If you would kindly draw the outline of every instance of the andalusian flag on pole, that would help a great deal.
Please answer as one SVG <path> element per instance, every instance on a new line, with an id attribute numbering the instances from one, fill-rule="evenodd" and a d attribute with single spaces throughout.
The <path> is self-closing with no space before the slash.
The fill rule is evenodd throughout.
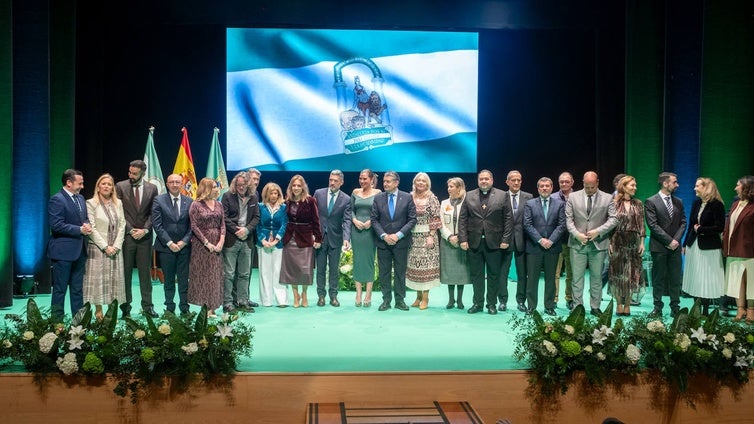
<path id="1" fill-rule="evenodd" d="M 196 193 L 198 185 L 187 133 L 187 130 L 184 126 L 181 130 L 183 134 L 181 145 L 178 153 L 173 172 L 175 174 L 182 175 L 182 184 L 181 193 L 194 199 L 196 198 Z"/>
<path id="2" fill-rule="evenodd" d="M 154 146 L 153 133 L 155 128 L 152 125 L 149 130 L 146 148 L 143 161 L 147 164 L 145 179 L 149 182 L 157 186 L 158 190 L 158 194 L 166 193 L 166 188 L 159 160 Z"/>
<path id="3" fill-rule="evenodd" d="M 226 171 L 218 137 L 219 129 L 214 127 L 214 132 L 210 150 L 206 176 L 215 180 L 216 185 L 219 190 L 219 195 L 221 198 L 223 194 L 228 191 L 229 187 Z"/>

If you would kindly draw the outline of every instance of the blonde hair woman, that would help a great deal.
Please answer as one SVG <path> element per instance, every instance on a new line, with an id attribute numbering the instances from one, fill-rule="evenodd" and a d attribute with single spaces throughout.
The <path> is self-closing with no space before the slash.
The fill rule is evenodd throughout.
<path id="1" fill-rule="evenodd" d="M 95 305 L 95 317 L 99 322 L 104 318 L 102 304 L 109 304 L 114 300 L 125 302 L 124 266 L 121 251 L 124 239 L 126 224 L 122 204 L 118 198 L 114 188 L 115 183 L 113 177 L 109 174 L 104 174 L 98 178 L 95 187 L 95 192 L 92 198 L 86 201 L 87 213 L 92 229 L 88 244 L 86 268 L 83 287 L 83 301 Z"/>
<path id="2" fill-rule="evenodd" d="M 271 182 L 265 185 L 261 194 L 260 219 L 256 229 L 258 250 L 260 302 L 264 306 L 271 307 L 274 297 L 279 307 L 284 307 L 288 305 L 288 296 L 287 287 L 280 284 L 280 277 L 282 258 L 283 238 L 286 230 L 288 219 L 286 213 L 286 207 L 283 203 L 282 190 L 278 184 Z"/>
<path id="3" fill-rule="evenodd" d="M 462 299 L 465 284 L 471 284 L 467 253 L 460 248 L 458 237 L 458 226 L 460 211 L 466 196 L 465 183 L 460 177 L 452 177 L 447 180 L 447 190 L 449 198 L 442 201 L 440 205 L 440 213 L 441 221 L 440 234 L 442 238 L 440 245 L 440 282 L 448 286 L 448 293 L 449 299 L 446 309 L 452 309 L 457 305 L 458 309 L 465 309 Z"/>
<path id="4" fill-rule="evenodd" d="M 427 173 L 420 172 L 413 178 L 413 188 L 411 193 L 416 209 L 416 224 L 412 229 L 412 242 L 409 248 L 406 276 L 406 286 L 416 291 L 418 295 L 411 307 L 417 307 L 421 310 L 427 309 L 429 289 L 440 286 L 440 260 L 438 230 L 441 226 L 440 213 L 440 203 L 436 196 L 431 190 L 431 181 Z"/>

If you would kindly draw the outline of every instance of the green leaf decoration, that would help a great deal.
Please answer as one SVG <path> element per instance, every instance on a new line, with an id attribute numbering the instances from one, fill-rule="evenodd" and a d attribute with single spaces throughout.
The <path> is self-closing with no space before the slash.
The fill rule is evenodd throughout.
<path id="1" fill-rule="evenodd" d="M 103 326 L 105 330 L 104 334 L 108 339 L 112 339 L 112 336 L 116 328 L 117 321 L 118 305 L 118 300 L 113 300 L 109 306 L 104 316 L 103 322 Z"/>
<path id="2" fill-rule="evenodd" d="M 688 308 L 682 308 L 676 315 L 670 328 L 675 332 L 684 332 L 688 329 L 689 313 Z"/>
<path id="3" fill-rule="evenodd" d="M 602 325 L 609 327 L 611 327 L 613 313 L 614 305 L 614 301 L 615 300 L 611 299 L 604 311 L 600 314 L 598 322 Z"/>
<path id="4" fill-rule="evenodd" d="M 583 305 L 579 304 L 572 310 L 565 322 L 565 324 L 570 325 L 576 329 L 580 329 L 583 328 L 584 323 L 586 315 L 585 309 Z"/>
<path id="5" fill-rule="evenodd" d="M 36 303 L 33 298 L 29 298 L 27 305 L 27 319 L 30 326 L 35 328 L 40 325 L 41 325 L 44 320 L 38 307 Z"/>
<path id="6" fill-rule="evenodd" d="M 206 304 L 202 306 L 202 307 L 196 319 L 195 324 L 195 329 L 194 327 L 195 332 L 199 334 L 203 334 L 206 330 L 207 326 L 207 314 L 208 308 Z"/>
<path id="7" fill-rule="evenodd" d="M 82 307 L 82 308 L 78 310 L 72 319 L 71 325 L 75 326 L 80 325 L 85 326 L 83 327 L 88 327 L 91 321 L 92 315 L 91 308 L 91 304 L 87 301 Z"/>
<path id="8" fill-rule="evenodd" d="M 719 310 L 715 308 L 709 315 L 703 327 L 706 333 L 712 333 L 717 326 L 720 319 Z"/>

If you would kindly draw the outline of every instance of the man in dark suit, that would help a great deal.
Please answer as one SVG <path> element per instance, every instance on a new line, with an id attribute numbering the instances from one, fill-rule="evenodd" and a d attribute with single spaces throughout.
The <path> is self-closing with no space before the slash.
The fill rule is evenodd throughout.
<path id="1" fill-rule="evenodd" d="M 502 251 L 509 248 L 513 225 L 513 217 L 511 204 L 506 192 L 493 187 L 494 181 L 492 173 L 487 170 L 483 170 L 478 173 L 478 188 L 469 192 L 464 200 L 459 216 L 459 239 L 461 248 L 467 251 L 472 282 L 474 290 L 473 305 L 467 312 L 471 314 L 481 312 L 486 299 L 486 306 L 488 313 L 493 315 L 497 313 L 497 293 L 500 285 L 499 276 L 502 264 Z M 485 295 L 485 269 L 486 271 L 486 298 Z"/>
<path id="2" fill-rule="evenodd" d="M 339 279 L 339 265 L 341 250 L 350 248 L 351 213 L 351 203 L 350 196 L 344 193 L 340 189 L 344 181 L 344 176 L 342 171 L 336 169 L 331 171 L 328 181 L 328 187 L 317 189 L 313 195 L 318 205 L 319 218 L 323 239 L 321 246 L 316 251 L 316 267 L 318 306 L 325 306 L 325 295 L 329 293 L 330 305 L 336 307 L 341 306 L 337 298 Z M 326 291 L 325 285 L 326 274 L 329 287 Z"/>
<path id="3" fill-rule="evenodd" d="M 498 308 L 500 312 L 507 310 L 508 292 L 508 279 L 510 268 L 514 258 L 517 279 L 516 298 L 518 311 L 526 312 L 526 288 L 527 284 L 525 240 L 523 227 L 524 205 L 533 197 L 531 193 L 521 191 L 522 179 L 521 172 L 512 169 L 507 176 L 506 183 L 510 189 L 507 193 L 511 206 L 513 225 L 509 248 L 502 251 L 502 265 L 499 279 L 500 283 L 498 295 L 499 304 Z"/>
<path id="4" fill-rule="evenodd" d="M 254 306 L 259 304 L 250 301 L 249 289 L 252 260 L 252 248 L 256 241 L 253 236 L 254 230 L 259 222 L 260 212 L 255 187 L 253 191 L 249 188 L 250 174 L 242 171 L 237 174 L 232 180 L 228 192 L 224 193 L 222 200 L 226 231 L 223 253 L 224 268 L 223 311 L 227 313 L 233 313 L 236 309 L 247 312 L 254 312 Z"/>
<path id="5" fill-rule="evenodd" d="M 526 254 L 528 277 L 527 275 L 526 297 L 529 312 L 536 310 L 538 299 L 538 285 L 540 273 L 544 268 L 545 283 L 544 298 L 545 313 L 552 316 L 556 315 L 555 308 L 555 271 L 561 247 L 560 241 L 566 232 L 565 215 L 565 204 L 557 196 L 551 196 L 553 185 L 551 178 L 541 177 L 537 184 L 539 196 L 528 201 L 525 206 L 523 226 L 526 234 Z"/>
<path id="6" fill-rule="evenodd" d="M 191 253 L 190 239 L 192 235 L 188 211 L 193 200 L 189 197 L 181 195 L 182 177 L 177 174 L 170 174 L 166 182 L 168 192 L 155 197 L 153 204 L 151 220 L 155 234 L 154 249 L 158 254 L 162 270 L 165 278 L 164 282 L 165 304 L 167 311 L 175 313 L 175 306 L 176 279 L 177 279 L 179 299 L 179 308 L 181 316 L 185 317 L 190 315 L 190 308 L 187 300 L 189 269 L 189 265 Z"/>
<path id="7" fill-rule="evenodd" d="M 150 232 L 152 225 L 151 216 L 153 200 L 158 194 L 158 188 L 144 179 L 147 166 L 143 160 L 134 160 L 129 164 L 128 179 L 116 183 L 116 190 L 118 197 L 122 200 L 126 224 L 126 234 L 124 238 L 123 250 L 126 302 L 120 305 L 124 317 L 130 316 L 132 297 L 132 276 L 134 264 L 138 270 L 141 297 L 142 313 L 154 318 L 159 317 L 154 310 L 152 299 L 152 286 L 150 272 L 152 256 L 152 245 Z"/>
<path id="8" fill-rule="evenodd" d="M 393 287 L 391 275 L 393 270 L 395 278 L 394 291 L 396 308 L 404 311 L 410 309 L 404 302 L 406 289 L 405 279 L 408 257 L 408 252 L 411 242 L 411 231 L 416 223 L 416 211 L 413 199 L 409 193 L 398 190 L 400 179 L 399 175 L 393 171 L 386 171 L 383 177 L 383 187 L 385 191 L 376 195 L 372 205 L 371 218 L 372 226 L 378 238 L 377 245 L 379 277 L 383 298 L 383 303 L 379 306 L 379 311 L 384 311 L 390 308 L 393 295 Z"/>
<path id="9" fill-rule="evenodd" d="M 683 205 L 680 199 L 672 195 L 679 187 L 676 174 L 668 172 L 664 172 L 659 175 L 658 181 L 661 191 L 646 200 L 645 205 L 646 222 L 650 232 L 650 251 L 653 263 L 652 270 L 652 277 L 654 308 L 650 314 L 661 317 L 663 306 L 662 296 L 667 294 L 670 298 L 671 315 L 675 316 L 680 308 L 681 276 L 682 263 L 681 248 L 681 243 L 686 227 L 686 219 Z"/>
<path id="10" fill-rule="evenodd" d="M 70 288 L 69 298 L 72 315 L 83 307 L 83 280 L 87 256 L 86 237 L 93 232 L 88 219 L 85 198 L 79 193 L 84 184 L 83 175 L 80 171 L 73 169 L 67 169 L 63 174 L 61 179 L 63 186 L 61 190 L 50 198 L 48 205 L 48 211 L 51 234 L 48 244 L 48 256 L 52 262 L 52 290 L 51 307 L 52 315 L 57 321 L 62 321 L 64 314 L 64 303 L 66 292 Z"/>
<path id="11" fill-rule="evenodd" d="M 562 249 L 559 255 L 558 262 L 556 266 L 555 277 L 555 303 L 557 304 L 559 295 L 560 279 L 561 271 L 565 271 L 565 293 L 566 307 L 570 310 L 574 308 L 572 290 L 573 274 L 570 257 L 570 248 L 568 245 L 568 230 L 559 242 Z M 565 171 L 561 173 L 558 179 L 559 187 L 559 191 L 552 195 L 558 197 L 565 205 L 571 192 L 573 187 L 574 179 L 570 172 Z"/>

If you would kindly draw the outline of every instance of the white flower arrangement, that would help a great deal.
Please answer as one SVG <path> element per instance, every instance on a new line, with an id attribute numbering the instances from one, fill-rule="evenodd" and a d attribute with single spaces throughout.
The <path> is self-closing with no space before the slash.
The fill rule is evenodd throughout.
<path id="1" fill-rule="evenodd" d="M 76 360 L 76 355 L 73 353 L 67 353 L 61 358 L 59 357 L 56 362 L 58 368 L 66 375 L 70 375 L 76 373 L 79 369 L 78 364 Z"/>
<path id="2" fill-rule="evenodd" d="M 145 331 L 144 331 L 140 329 L 136 329 L 133 334 L 135 339 L 140 339 L 144 338 L 146 334 Z"/>
<path id="3" fill-rule="evenodd" d="M 158 332 L 163 335 L 167 336 L 170 335 L 172 330 L 169 324 L 165 323 L 162 323 L 158 328 Z"/>
<path id="4" fill-rule="evenodd" d="M 192 342 L 188 344 L 181 347 L 181 348 L 187 355 L 191 355 L 197 352 L 198 350 L 198 346 L 196 342 Z"/>
<path id="5" fill-rule="evenodd" d="M 39 345 L 40 351 L 46 354 L 50 352 L 56 341 L 58 337 L 57 335 L 51 332 L 48 332 L 41 337 L 39 341 Z"/>
<path id="6" fill-rule="evenodd" d="M 641 352 L 639 348 L 633 344 L 629 344 L 626 349 L 626 358 L 633 364 L 639 363 L 638 362 L 641 357 Z"/>

